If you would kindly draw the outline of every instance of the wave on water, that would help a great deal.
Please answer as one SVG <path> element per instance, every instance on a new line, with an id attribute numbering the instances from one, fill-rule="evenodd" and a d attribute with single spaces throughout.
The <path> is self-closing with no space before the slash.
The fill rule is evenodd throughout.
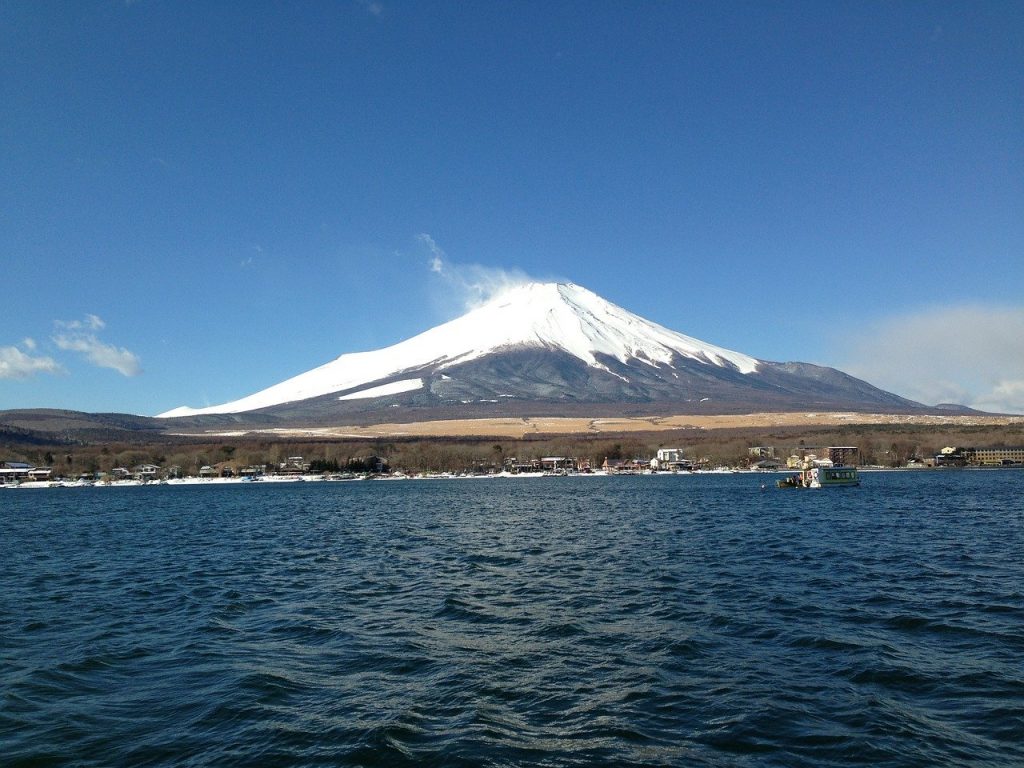
<path id="1" fill-rule="evenodd" d="M 488 765 L 903 766 L 1024 764 L 1024 638 L 1024 518 L 1019 507 L 1024 474 L 1006 473 L 873 473 L 859 488 L 840 492 L 761 492 L 757 476 L 559 479 L 550 482 L 297 484 L 261 494 L 234 487 L 110 490 L 100 493 L 8 494 L 1 509 L 0 666 L 0 751 L 5 766 L 68 765 Z"/>

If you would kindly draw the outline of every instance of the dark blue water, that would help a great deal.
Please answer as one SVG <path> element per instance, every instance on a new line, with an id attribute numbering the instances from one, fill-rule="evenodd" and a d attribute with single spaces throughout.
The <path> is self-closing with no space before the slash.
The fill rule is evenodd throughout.
<path id="1" fill-rule="evenodd" d="M 762 477 L 750 475 L 69 489 L 0 491 L 0 763 L 6 766 L 463 765 L 907 766 L 1024 764 L 1024 471 L 867 473 L 860 489 L 761 491 Z"/>

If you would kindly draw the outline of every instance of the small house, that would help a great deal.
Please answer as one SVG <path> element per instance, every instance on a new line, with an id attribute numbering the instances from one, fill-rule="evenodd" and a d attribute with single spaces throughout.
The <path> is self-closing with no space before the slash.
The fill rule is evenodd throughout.
<path id="1" fill-rule="evenodd" d="M 134 468 L 134 478 L 144 482 L 148 482 L 157 479 L 158 474 L 160 467 L 153 464 L 144 464 Z"/>
<path id="2" fill-rule="evenodd" d="M 33 469 L 33 465 L 22 462 L 12 461 L 0 462 L 0 484 L 15 484 L 24 480 L 27 480 L 29 471 Z"/>

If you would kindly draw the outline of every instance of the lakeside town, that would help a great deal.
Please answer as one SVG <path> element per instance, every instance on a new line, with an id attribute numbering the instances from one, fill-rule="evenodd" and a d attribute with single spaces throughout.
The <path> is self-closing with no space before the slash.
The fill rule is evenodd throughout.
<path id="1" fill-rule="evenodd" d="M 1024 468 L 1024 447 L 946 447 L 933 456 L 922 457 L 912 456 L 900 467 L 862 464 L 858 446 L 801 446 L 787 450 L 782 457 L 774 446 L 750 446 L 746 462 L 727 465 L 712 465 L 706 458 L 688 457 L 681 448 L 658 448 L 654 456 L 625 459 L 604 458 L 599 464 L 585 457 L 549 456 L 526 459 L 511 457 L 479 462 L 470 469 L 418 471 L 392 466 L 386 458 L 373 456 L 351 459 L 342 464 L 335 460 L 307 460 L 300 456 L 291 456 L 278 463 L 243 464 L 230 460 L 195 467 L 190 471 L 179 465 L 161 466 L 153 463 L 68 474 L 51 465 L 36 465 L 27 461 L 9 460 L 0 462 L 0 488 L 19 488 L 196 484 L 252 482 L 342 481 L 373 478 L 413 479 L 464 477 L 562 476 L 571 475 L 635 475 L 697 473 L 777 472 L 798 469 L 812 463 L 817 466 L 847 466 L 867 469 Z"/>

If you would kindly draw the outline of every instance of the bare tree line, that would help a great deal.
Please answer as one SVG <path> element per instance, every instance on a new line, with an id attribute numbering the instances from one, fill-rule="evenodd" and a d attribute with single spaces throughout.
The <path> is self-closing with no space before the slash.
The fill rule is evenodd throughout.
<path id="1" fill-rule="evenodd" d="M 743 466 L 753 460 L 748 449 L 753 446 L 773 446 L 777 457 L 784 458 L 792 451 L 807 446 L 854 445 L 860 449 L 860 462 L 865 465 L 904 466 L 910 459 L 932 457 L 945 446 L 1002 447 L 1024 445 L 1024 425 L 964 427 L 903 425 L 851 426 L 838 427 L 698 430 L 594 436 L 586 435 L 543 435 L 520 440 L 487 438 L 448 438 L 375 440 L 277 441 L 234 439 L 205 443 L 101 443 L 82 445 L 0 445 L 0 460 L 12 460 L 53 467 L 57 474 L 68 476 L 151 463 L 163 467 L 179 466 L 182 474 L 195 474 L 203 466 L 278 465 L 293 456 L 343 466 L 372 457 L 384 459 L 392 468 L 410 472 L 486 470 L 500 468 L 512 457 L 522 463 L 548 456 L 561 456 L 585 459 L 596 468 L 606 459 L 649 459 L 660 447 L 680 447 L 689 459 L 715 465 Z"/>

